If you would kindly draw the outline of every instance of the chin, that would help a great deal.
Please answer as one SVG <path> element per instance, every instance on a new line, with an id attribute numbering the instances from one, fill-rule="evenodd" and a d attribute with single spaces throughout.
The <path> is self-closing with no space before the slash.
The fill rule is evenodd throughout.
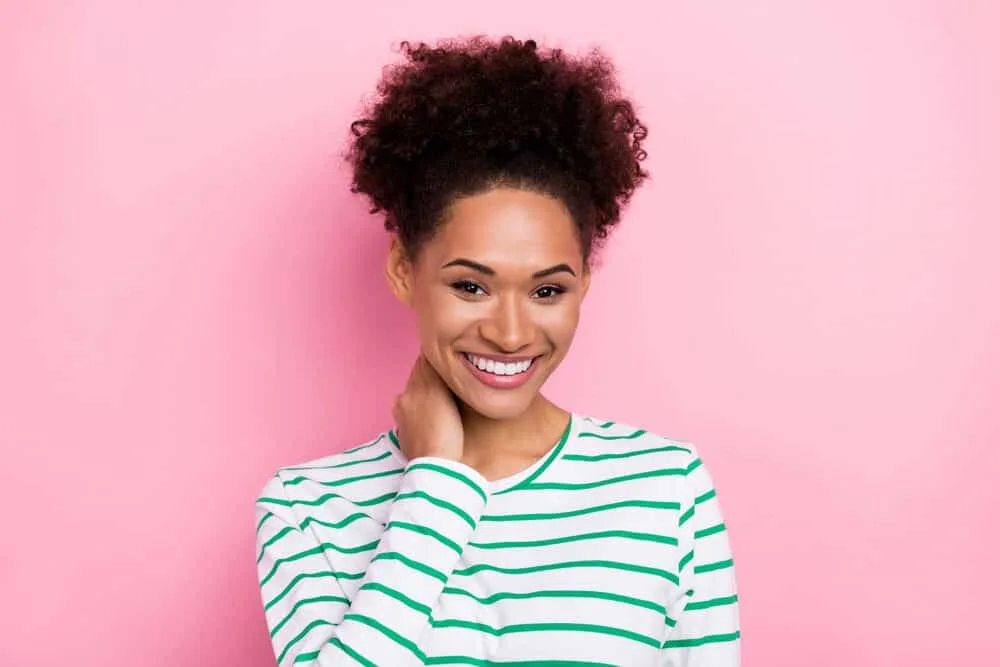
<path id="1" fill-rule="evenodd" d="M 510 420 L 518 417 L 528 410 L 536 397 L 536 392 L 526 396 L 467 396 L 459 395 L 459 398 L 466 407 L 478 414 L 491 420 Z"/>

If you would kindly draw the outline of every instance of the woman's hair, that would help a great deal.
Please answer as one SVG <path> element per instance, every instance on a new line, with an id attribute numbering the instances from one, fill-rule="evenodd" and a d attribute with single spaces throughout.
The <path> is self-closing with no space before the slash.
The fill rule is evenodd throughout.
<path id="1" fill-rule="evenodd" d="M 525 188 L 561 199 L 576 223 L 585 259 L 619 221 L 622 209 L 647 175 L 640 164 L 647 156 L 641 145 L 647 134 L 630 101 L 621 95 L 611 62 L 597 50 L 576 59 L 557 49 L 540 49 L 533 40 L 522 41 L 509 37 L 496 41 L 479 37 L 430 45 L 402 43 L 405 62 L 385 69 L 374 100 L 351 128 L 353 136 L 347 158 L 353 169 L 352 191 L 367 195 L 375 212 L 385 211 L 385 229 L 397 234 L 411 257 L 433 235 L 448 206 L 458 197 L 480 193 L 498 186 Z"/>

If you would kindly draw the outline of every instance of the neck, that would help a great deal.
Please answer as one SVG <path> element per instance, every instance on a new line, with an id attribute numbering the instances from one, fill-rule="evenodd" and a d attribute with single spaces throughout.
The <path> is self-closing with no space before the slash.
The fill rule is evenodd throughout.
<path id="1" fill-rule="evenodd" d="M 488 418 L 462 404 L 460 408 L 464 432 L 464 459 L 483 464 L 511 458 L 538 458 L 549 450 L 563 433 L 569 414 L 539 394 L 526 411 L 514 418 L 501 420 Z"/>

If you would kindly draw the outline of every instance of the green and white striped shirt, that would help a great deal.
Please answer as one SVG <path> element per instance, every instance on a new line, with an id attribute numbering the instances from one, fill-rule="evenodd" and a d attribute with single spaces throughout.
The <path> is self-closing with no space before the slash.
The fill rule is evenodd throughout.
<path id="1" fill-rule="evenodd" d="M 406 461 L 391 430 L 368 444 L 304 465 L 281 469 L 266 486 L 257 502 L 257 563 L 266 617 L 278 663 L 330 667 L 355 664 L 394 667 L 413 665 L 533 666 L 734 667 L 739 664 L 739 631 L 735 582 L 729 542 L 711 479 L 692 446 L 619 424 L 573 415 L 560 443 L 531 467 L 509 478 L 490 482 L 469 466 L 432 456 Z"/>

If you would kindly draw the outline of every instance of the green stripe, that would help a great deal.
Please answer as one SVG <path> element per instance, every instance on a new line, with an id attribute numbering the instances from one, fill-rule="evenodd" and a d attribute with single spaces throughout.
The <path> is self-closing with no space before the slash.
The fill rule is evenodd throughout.
<path id="1" fill-rule="evenodd" d="M 365 500 L 350 500 L 345 497 L 335 493 L 328 493 L 312 500 L 289 500 L 266 497 L 259 498 L 257 502 L 264 503 L 269 503 L 289 507 L 296 505 L 319 506 L 324 504 L 331 499 L 341 499 L 358 506 L 368 506 L 377 505 L 392 499 L 396 496 L 396 492 L 390 492 L 377 497 Z"/>
<path id="2" fill-rule="evenodd" d="M 617 423 L 613 421 L 608 421 L 604 423 L 599 425 L 599 428 L 603 428 L 605 429 L 615 425 Z"/>
<path id="3" fill-rule="evenodd" d="M 317 627 L 324 626 L 333 626 L 334 624 L 328 621 L 322 619 L 318 619 L 311 622 L 298 634 L 291 639 L 278 654 L 277 663 L 280 664 L 293 645 L 300 641 L 310 632 Z"/>
<path id="4" fill-rule="evenodd" d="M 716 492 L 713 488 L 705 493 L 695 498 L 695 504 L 701 504 L 708 501 L 716 496 Z"/>
<path id="5" fill-rule="evenodd" d="M 685 611 L 693 611 L 728 605 L 736 604 L 738 600 L 737 595 L 731 595 L 731 596 L 715 598 L 707 600 L 694 602 L 688 602 L 685 607 Z"/>
<path id="6" fill-rule="evenodd" d="M 618 440 L 635 439 L 646 433 L 647 431 L 643 429 L 639 429 L 628 435 L 607 435 L 590 432 L 584 432 L 579 434 L 580 438 L 590 437 L 591 438 L 595 438 L 603 440 Z"/>
<path id="7" fill-rule="evenodd" d="M 490 543 L 474 542 L 469 542 L 469 546 L 484 549 L 530 548 L 594 539 L 612 538 L 616 537 L 667 544 L 676 546 L 679 542 L 672 537 L 653 534 L 621 530 L 610 530 L 591 533 L 586 533 L 542 540 L 495 542 Z"/>
<path id="8" fill-rule="evenodd" d="M 364 577 L 364 572 L 356 573 L 342 573 L 327 571 L 318 571 L 320 572 L 304 573 L 297 575 L 288 583 L 284 589 L 268 602 L 264 606 L 265 612 L 274 606 L 282 599 L 301 581 L 307 579 L 313 579 L 330 577 L 336 580 L 343 579 L 360 579 Z"/>
<path id="9" fill-rule="evenodd" d="M 695 532 L 693 536 L 697 539 L 707 537 L 716 534 L 724 532 L 726 528 L 724 523 L 719 523 L 719 524 Z"/>
<path id="10" fill-rule="evenodd" d="M 350 647 L 345 644 L 337 637 L 333 637 L 328 641 L 350 657 L 357 661 L 364 667 L 378 667 L 378 665 L 363 656 Z M 294 663 L 305 662 L 313 662 L 319 655 L 320 651 L 314 651 L 307 653 L 299 654 L 294 661 Z"/>
<path id="11" fill-rule="evenodd" d="M 337 522 L 333 523 L 324 521 L 311 516 L 307 517 L 300 525 L 301 529 L 305 530 L 310 524 L 314 523 L 332 529 L 341 529 L 360 519 L 371 519 L 369 515 L 362 513 L 354 513 Z"/>
<path id="12" fill-rule="evenodd" d="M 468 665 L 474 667 L 620 667 L 609 663 L 601 663 L 590 661 L 562 660 L 539 660 L 497 661 L 480 659 L 469 656 L 452 655 L 428 657 L 424 665 Z"/>
<path id="13" fill-rule="evenodd" d="M 270 518 L 274 517 L 275 515 L 269 511 L 266 511 L 258 523 L 255 530 L 255 534 L 259 533 L 260 529 L 266 521 Z"/>
<path id="14" fill-rule="evenodd" d="M 579 598 L 607 600 L 652 610 L 660 614 L 666 613 L 665 607 L 655 602 L 640 599 L 618 594 L 600 591 L 574 590 L 544 590 L 527 593 L 516 593 L 512 592 L 498 593 L 484 597 L 479 597 L 469 591 L 453 587 L 446 587 L 441 594 L 467 597 L 485 605 L 490 605 L 502 600 L 515 599 L 558 598 Z"/>
<path id="15" fill-rule="evenodd" d="M 344 614 L 343 621 L 351 620 L 368 626 L 376 630 L 400 646 L 408 650 L 422 662 L 424 661 L 425 657 L 423 653 L 415 643 L 407 639 L 395 631 L 384 625 L 375 619 L 365 615 L 353 613 Z"/>
<path id="16" fill-rule="evenodd" d="M 310 477 L 300 476 L 284 482 L 285 486 L 290 486 L 298 484 L 304 481 L 312 481 L 323 486 L 332 487 L 336 487 L 377 478 L 400 475 L 404 472 L 401 468 L 350 477 L 329 481 L 319 481 Z"/>
<path id="17" fill-rule="evenodd" d="M 387 524 L 386 529 L 395 528 L 412 532 L 430 537 L 449 549 L 460 555 L 462 551 L 462 547 L 452 540 L 446 537 L 437 531 L 430 528 L 409 522 L 392 521 Z"/>
<path id="18" fill-rule="evenodd" d="M 339 638 L 335 637 L 331 638 L 330 643 L 339 648 L 347 655 L 361 663 L 363 667 L 378 667 L 377 663 L 373 662 L 362 655 L 346 644 Z"/>
<path id="19" fill-rule="evenodd" d="M 529 632 L 550 632 L 557 631 L 580 632 L 610 635 L 632 640 L 647 645 L 660 648 L 661 644 L 658 639 L 620 628 L 594 624 L 559 622 L 515 624 L 494 628 L 485 624 L 455 619 L 447 619 L 441 620 L 431 619 L 431 627 L 436 628 L 459 628 L 473 630 L 498 637 L 510 634 Z"/>
<path id="20" fill-rule="evenodd" d="M 673 619 L 669 615 L 665 615 L 665 623 L 667 627 L 674 628 L 677 624 L 677 620 Z"/>
<path id="21" fill-rule="evenodd" d="M 593 567 L 625 571 L 655 576 L 669 581 L 675 584 L 680 583 L 677 575 L 661 569 L 614 561 L 598 560 L 579 560 L 516 568 L 501 567 L 483 563 L 473 565 L 463 569 L 454 570 L 453 575 L 462 576 L 469 576 L 482 571 L 490 571 L 505 574 L 529 574 L 547 571 L 581 567 Z"/>
<path id="22" fill-rule="evenodd" d="M 393 430 L 391 430 L 387 433 L 391 443 L 401 452 L 401 448 L 399 443 L 398 438 Z"/>
<path id="23" fill-rule="evenodd" d="M 269 512 L 268 511 L 266 514 L 258 524 L 257 527 L 256 534 L 259 538 L 260 534 L 260 529 L 264 524 L 267 519 L 277 516 Z M 287 528 L 292 528 L 286 522 L 282 520 L 282 524 Z"/>
<path id="24" fill-rule="evenodd" d="M 669 468 L 648 471 L 591 482 L 577 483 L 536 483 L 527 488 L 534 490 L 578 490 L 594 488 L 640 479 L 671 476 L 682 476 L 686 474 L 686 469 Z"/>
<path id="25" fill-rule="evenodd" d="M 384 438 L 385 434 L 380 434 L 376 439 L 372 441 L 341 452 L 342 455 L 352 454 L 365 449 L 373 447 L 376 445 Z"/>
<path id="26" fill-rule="evenodd" d="M 492 495 L 500 495 L 522 489 L 527 488 L 531 488 L 533 482 L 541 476 L 554 462 L 560 458 L 561 454 L 565 447 L 572 429 L 573 423 L 573 417 L 571 413 L 560 438 L 541 464 L 533 473 L 513 486 L 496 492 Z"/>
<path id="27" fill-rule="evenodd" d="M 694 516 L 695 510 L 695 506 L 692 506 L 681 515 L 679 519 L 679 526 L 683 526 L 684 524 Z"/>
<path id="28" fill-rule="evenodd" d="M 408 465 L 406 470 L 409 471 L 421 469 L 431 470 L 453 478 L 461 482 L 470 488 L 481 498 L 484 503 L 488 500 L 486 494 L 477 484 L 467 477 L 458 472 L 434 463 L 421 462 Z"/>
<path id="29" fill-rule="evenodd" d="M 272 639 L 287 622 L 291 620 L 297 610 L 303 606 L 310 604 L 321 602 L 334 602 L 349 605 L 350 601 L 347 598 L 339 596 L 320 596 L 302 599 L 295 604 L 285 617 L 274 626 L 270 633 Z"/>
<path id="30" fill-rule="evenodd" d="M 694 573 L 697 574 L 725 569 L 733 567 L 733 559 L 727 559 L 727 560 L 700 565 L 696 565 L 694 569 Z"/>
<path id="31" fill-rule="evenodd" d="M 379 545 L 377 540 L 365 544 L 353 547 L 342 547 L 329 543 L 322 543 L 317 546 L 283 558 L 276 559 L 270 571 L 260 582 L 261 587 L 265 586 L 277 572 L 280 566 L 292 562 L 315 555 L 323 554 L 325 551 L 330 550 L 346 554 L 353 554 L 373 550 Z"/>
<path id="32" fill-rule="evenodd" d="M 611 459 L 619 459 L 658 453 L 679 451 L 684 452 L 691 452 L 688 449 L 676 446 L 666 446 L 661 447 L 622 452 L 598 454 L 592 455 L 572 454 L 568 454 L 563 457 L 566 460 L 590 462 L 596 462 Z"/>
<path id="33" fill-rule="evenodd" d="M 688 466 L 687 470 L 687 474 L 689 474 L 695 470 L 702 466 L 702 460 L 699 458 L 694 461 Z"/>
<path id="34" fill-rule="evenodd" d="M 472 528 L 475 529 L 476 525 L 475 521 L 472 516 L 459 507 L 447 501 L 442 500 L 422 491 L 413 491 L 396 496 L 396 502 L 408 499 L 419 498 L 427 501 L 434 505 L 447 510 L 458 516 Z"/>
<path id="35" fill-rule="evenodd" d="M 257 503 L 268 503 L 287 507 L 291 507 L 293 504 L 293 502 L 288 500 L 277 498 L 273 498 L 264 496 L 257 499 Z"/>
<path id="36" fill-rule="evenodd" d="M 403 604 L 420 613 L 426 615 L 430 615 L 431 611 L 430 607 L 417 602 L 400 592 L 394 589 L 376 582 L 370 582 L 361 586 L 359 590 L 375 590 L 395 599 Z"/>
<path id="37" fill-rule="evenodd" d="M 386 451 L 376 456 L 368 458 L 321 466 L 296 466 L 283 468 L 282 470 L 290 472 L 306 470 L 313 470 L 336 469 L 354 466 L 366 463 L 376 462 L 382 460 L 391 456 L 391 452 Z"/>
<path id="38" fill-rule="evenodd" d="M 378 546 L 379 540 L 375 540 L 365 544 L 353 546 L 354 547 L 344 547 L 328 542 L 324 542 L 320 544 L 320 548 L 324 551 L 330 550 L 349 555 L 352 554 L 361 553 L 375 549 Z"/>
<path id="39" fill-rule="evenodd" d="M 740 638 L 740 631 L 724 634 L 711 635 L 687 639 L 675 640 L 668 640 L 664 643 L 663 648 L 681 648 L 702 646 L 707 644 L 731 642 Z"/>
<path id="40" fill-rule="evenodd" d="M 447 576 L 443 573 L 422 563 L 413 560 L 396 552 L 383 552 L 375 556 L 372 560 L 372 562 L 383 560 L 391 560 L 398 561 L 417 571 L 428 575 L 438 580 L 444 584 L 447 580 Z"/>
<path id="41" fill-rule="evenodd" d="M 285 535 L 294 530 L 293 526 L 286 526 L 261 545 L 258 557 L 255 563 L 259 564 L 264 557 L 266 549 L 275 543 Z"/>
<path id="42" fill-rule="evenodd" d="M 508 515 L 485 515 L 481 517 L 481 521 L 501 522 L 514 521 L 549 520 L 572 517 L 609 510 L 623 508 L 644 508 L 668 510 L 680 510 L 680 503 L 640 500 L 626 500 L 592 507 L 555 513 L 512 514 Z"/>
<path id="43" fill-rule="evenodd" d="M 690 551 L 686 554 L 680 560 L 678 566 L 679 571 L 683 572 L 686 565 L 693 559 L 694 555 L 694 551 Z"/>
<path id="44" fill-rule="evenodd" d="M 382 504 L 384 502 L 391 500 L 396 496 L 396 492 L 392 491 L 376 497 L 364 500 L 359 500 L 349 501 L 358 506 L 370 506 Z"/>

